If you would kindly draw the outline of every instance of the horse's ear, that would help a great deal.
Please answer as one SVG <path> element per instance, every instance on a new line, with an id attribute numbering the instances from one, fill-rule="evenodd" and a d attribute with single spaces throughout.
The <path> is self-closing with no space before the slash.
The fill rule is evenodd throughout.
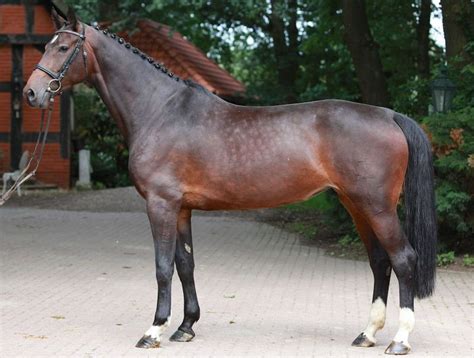
<path id="1" fill-rule="evenodd" d="M 77 26 L 77 18 L 74 11 L 71 6 L 70 6 L 68 10 L 67 17 L 67 18 L 69 25 L 72 29 L 72 30 L 76 30 Z"/>
<path id="2" fill-rule="evenodd" d="M 54 6 L 53 5 L 51 12 L 51 16 L 56 30 L 58 30 L 64 26 L 67 22 L 67 20 L 59 14 L 56 10 Z"/>

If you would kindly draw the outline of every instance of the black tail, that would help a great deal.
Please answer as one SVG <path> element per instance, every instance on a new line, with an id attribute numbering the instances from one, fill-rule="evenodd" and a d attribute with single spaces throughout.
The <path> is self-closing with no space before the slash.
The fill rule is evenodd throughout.
<path id="1" fill-rule="evenodd" d="M 405 223 L 406 234 L 410 243 L 416 252 L 417 256 L 415 275 L 415 296 L 419 298 L 429 297 L 433 292 L 435 284 L 437 232 L 434 186 L 434 178 L 432 158 L 432 150 L 429 140 L 423 131 L 415 121 L 396 112 L 394 119 L 404 133 L 408 143 L 409 153 L 409 162 L 404 184 L 404 202 L 406 214 Z"/>

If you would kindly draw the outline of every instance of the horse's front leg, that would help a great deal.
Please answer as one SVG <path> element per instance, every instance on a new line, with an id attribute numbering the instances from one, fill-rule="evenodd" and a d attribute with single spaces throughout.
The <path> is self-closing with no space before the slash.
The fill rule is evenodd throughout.
<path id="1" fill-rule="evenodd" d="M 191 210 L 184 209 L 180 211 L 177 228 L 178 232 L 175 260 L 177 271 L 181 281 L 184 295 L 184 319 L 178 330 L 170 337 L 170 341 L 187 342 L 194 338 L 195 334 L 192 328 L 193 324 L 200 319 L 200 310 L 194 282 L 194 267 L 193 248 L 191 228 Z"/>
<path id="2" fill-rule="evenodd" d="M 151 226 L 154 241 L 155 255 L 156 275 L 158 286 L 157 308 L 152 326 L 139 341 L 136 346 L 139 348 L 156 348 L 160 346 L 161 336 L 170 323 L 171 315 L 171 284 L 174 268 L 174 261 L 176 248 L 177 226 L 177 219 L 180 208 L 180 204 L 178 200 L 166 200 L 160 197 L 155 196 L 147 198 L 147 211 Z"/>

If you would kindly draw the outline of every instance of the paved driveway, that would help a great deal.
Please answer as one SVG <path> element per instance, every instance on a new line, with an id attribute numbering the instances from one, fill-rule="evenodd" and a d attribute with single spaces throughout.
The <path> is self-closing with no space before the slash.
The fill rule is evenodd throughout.
<path id="1" fill-rule="evenodd" d="M 368 263 L 332 258 L 324 255 L 318 248 L 301 244 L 296 236 L 265 224 L 226 217 L 197 216 L 193 219 L 196 263 L 196 278 L 202 313 L 201 320 L 195 325 L 196 339 L 189 343 L 174 343 L 167 340 L 181 322 L 183 301 L 179 281 L 175 275 L 173 290 L 173 320 L 161 349 L 149 351 L 135 349 L 134 345 L 151 323 L 155 305 L 155 284 L 152 245 L 146 215 L 142 213 L 105 213 L 73 212 L 4 207 L 0 212 L 0 308 L 0 356 L 79 356 L 83 357 L 156 356 L 215 356 L 232 355 L 370 357 L 381 355 L 397 329 L 397 294 L 396 278 L 392 284 L 386 328 L 378 334 L 379 341 L 375 348 L 352 348 L 350 344 L 367 322 L 372 281 Z M 416 328 L 410 338 L 415 351 L 411 356 L 471 357 L 473 353 L 473 278 L 471 273 L 442 271 L 438 275 L 438 290 L 433 298 L 416 303 Z"/>

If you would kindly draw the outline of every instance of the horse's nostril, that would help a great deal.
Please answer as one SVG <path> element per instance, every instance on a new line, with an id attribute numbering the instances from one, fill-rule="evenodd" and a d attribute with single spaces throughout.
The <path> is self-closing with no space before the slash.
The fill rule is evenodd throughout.
<path id="1" fill-rule="evenodd" d="M 33 89 L 31 89 L 31 88 L 27 90 L 27 95 L 29 99 L 33 99 L 37 96 L 36 95 Z"/>

